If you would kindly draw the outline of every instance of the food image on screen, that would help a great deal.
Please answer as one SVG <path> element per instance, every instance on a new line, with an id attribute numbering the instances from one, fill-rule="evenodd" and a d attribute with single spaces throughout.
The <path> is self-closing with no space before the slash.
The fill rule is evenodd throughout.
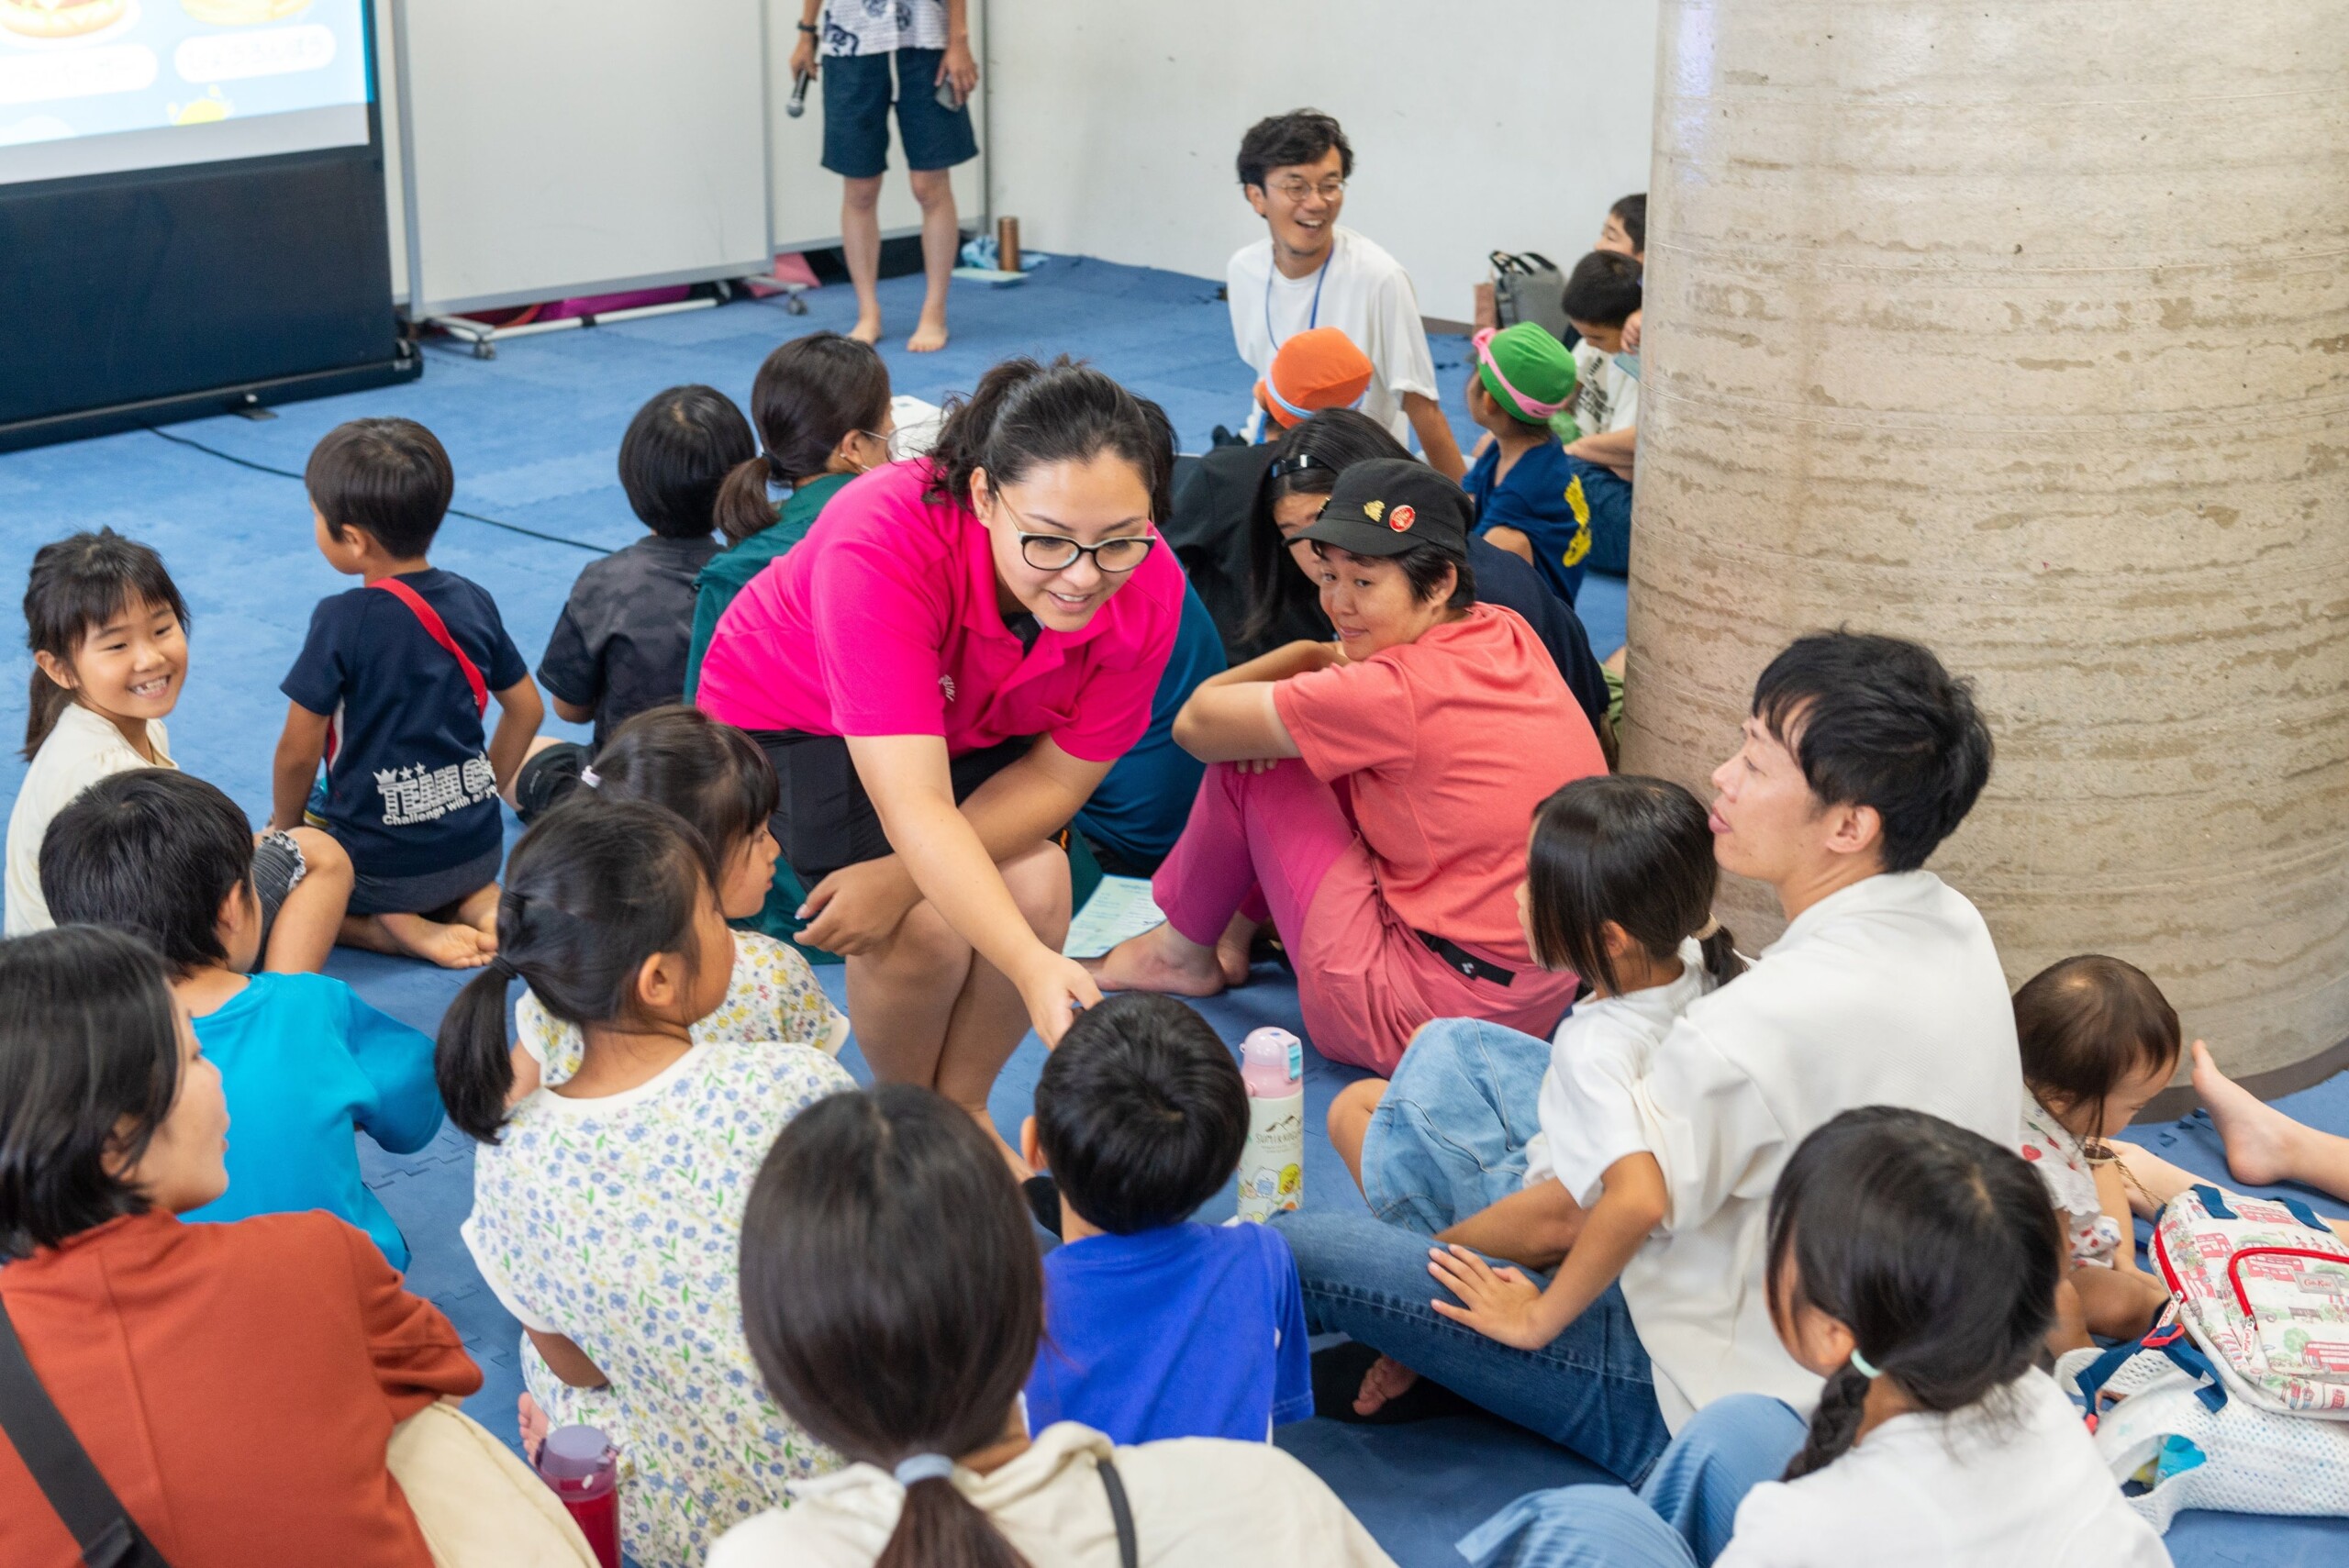
<path id="1" fill-rule="evenodd" d="M 372 135 L 366 6 L 360 0 L 0 0 L 0 185 L 365 145 Z"/>
<path id="2" fill-rule="evenodd" d="M 108 27 L 122 17 L 128 0 L 0 0 L 0 28 L 19 35 L 36 38 L 70 38 L 88 34 Z"/>

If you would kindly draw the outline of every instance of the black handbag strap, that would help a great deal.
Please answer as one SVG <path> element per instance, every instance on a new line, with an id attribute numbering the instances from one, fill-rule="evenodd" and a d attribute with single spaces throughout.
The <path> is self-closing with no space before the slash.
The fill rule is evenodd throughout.
<path id="1" fill-rule="evenodd" d="M 1105 1454 L 1097 1462 L 1097 1468 L 1112 1514 L 1122 1568 L 1139 1568 L 1138 1539 L 1129 1499 L 1120 1476 L 1111 1458 Z"/>
<path id="2" fill-rule="evenodd" d="M 77 1544 L 87 1568 L 169 1568 L 168 1563 L 125 1509 L 58 1409 L 31 1366 L 4 1305 L 0 1300 L 0 1428 Z"/>

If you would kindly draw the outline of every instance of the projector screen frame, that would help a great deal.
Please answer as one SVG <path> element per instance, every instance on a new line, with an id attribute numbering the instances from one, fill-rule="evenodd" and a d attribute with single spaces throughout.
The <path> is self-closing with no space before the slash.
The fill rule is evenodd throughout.
<path id="1" fill-rule="evenodd" d="M 393 299 L 385 194 L 385 149 L 373 0 L 357 0 L 365 60 L 367 139 L 363 143 L 0 185 L 0 296 L 12 304 L 0 317 L 0 451 L 395 384 L 420 376 L 423 359 L 405 336 Z"/>

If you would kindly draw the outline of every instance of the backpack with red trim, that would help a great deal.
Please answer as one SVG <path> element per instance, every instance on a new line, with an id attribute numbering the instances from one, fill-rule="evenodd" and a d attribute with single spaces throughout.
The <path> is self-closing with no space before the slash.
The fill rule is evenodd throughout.
<path id="1" fill-rule="evenodd" d="M 2199 1184 L 2171 1200 L 2155 1226 L 2150 1252 L 2181 1323 L 2229 1394 L 2267 1411 L 2349 1421 L 2349 1246 L 2299 1199 L 2242 1196 Z"/>

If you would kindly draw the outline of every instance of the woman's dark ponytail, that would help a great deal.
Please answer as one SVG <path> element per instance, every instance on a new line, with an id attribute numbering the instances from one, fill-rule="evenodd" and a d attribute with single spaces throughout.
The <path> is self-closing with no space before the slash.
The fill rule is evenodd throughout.
<path id="1" fill-rule="evenodd" d="M 2065 1256 L 2060 1227 L 2040 1178 L 2013 1150 L 1923 1111 L 1873 1106 L 1842 1113 L 1803 1140 L 1781 1173 L 1771 1196 L 1765 1271 L 1773 1317 L 1783 1333 L 1806 1307 L 1836 1320 L 1852 1334 L 1859 1353 L 1828 1378 L 1806 1442 L 1784 1474 L 1790 1481 L 1831 1464 L 1856 1441 L 1871 1382 L 1878 1376 L 1892 1382 L 1911 1408 L 1946 1415 L 2005 1398 L 2009 1387 L 2036 1363 L 2054 1319 Z"/>
<path id="2" fill-rule="evenodd" d="M 1085 462 L 1106 450 L 1130 462 L 1146 492 L 1160 492 L 1160 436 L 1141 401 L 1107 374 L 1061 355 L 1047 365 L 1027 357 L 1004 361 L 987 371 L 969 397 L 950 399 L 939 437 L 930 454 L 934 497 L 970 508 L 972 476 L 983 468 L 996 485 L 1016 484 L 1037 468 L 1064 462 Z"/>
<path id="3" fill-rule="evenodd" d="M 627 1018 L 635 1007 L 635 982 L 646 958 L 681 951 L 695 959 L 695 923 L 719 880 L 715 861 L 700 834 L 672 811 L 648 801 L 596 799 L 594 792 L 579 791 L 527 829 L 507 860 L 497 915 L 498 954 L 490 966 L 462 988 L 440 1021 L 434 1057 L 436 1081 L 451 1123 L 479 1142 L 496 1143 L 515 1080 L 506 1030 L 507 982 L 519 976 L 551 1017 L 584 1028 Z"/>
<path id="4" fill-rule="evenodd" d="M 739 1276 L 745 1336 L 766 1385 L 784 1410 L 814 1437 L 849 1457 L 891 1471 L 919 1455 L 961 1461 L 1003 1440 L 1042 1332 L 1041 1275 L 1029 1218 L 1000 1155 L 966 1113 L 930 1090 L 900 1084 L 840 1094 L 802 1111 L 778 1135 L 744 1206 Z M 915 1478 L 877 1568 L 1028 1568 L 1019 1553 L 947 1477 Z"/>
<path id="5" fill-rule="evenodd" d="M 765 358 L 757 374 L 751 394 L 751 417 L 763 449 L 761 456 L 729 472 L 714 510 L 718 527 L 729 543 L 739 543 L 773 526 L 780 514 L 768 496 L 769 484 L 796 487 L 825 473 L 841 440 L 853 432 L 877 430 L 889 411 L 893 393 L 885 365 L 870 344 L 826 330 L 782 343 Z"/>

